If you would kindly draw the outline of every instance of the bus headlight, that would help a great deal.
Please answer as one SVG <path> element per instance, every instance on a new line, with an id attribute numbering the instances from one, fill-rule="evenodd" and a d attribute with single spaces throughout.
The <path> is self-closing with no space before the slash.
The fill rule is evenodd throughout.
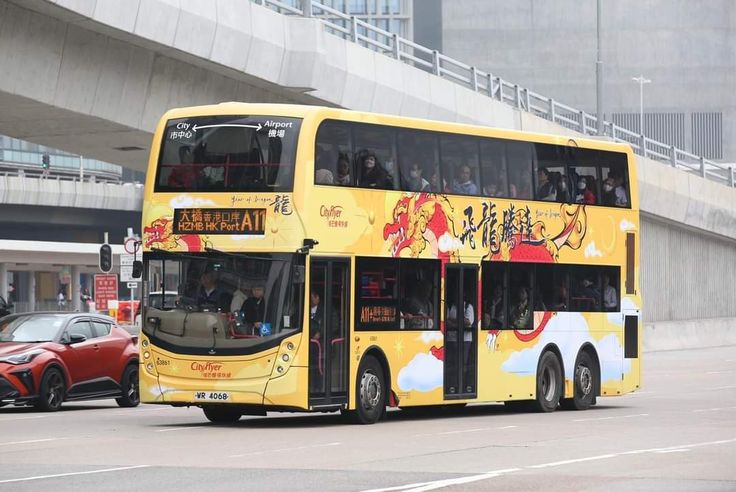
<path id="1" fill-rule="evenodd" d="M 146 368 L 148 372 L 153 374 L 154 370 L 154 366 L 152 362 L 148 362 L 146 365 Z"/>
<path id="2" fill-rule="evenodd" d="M 282 360 L 285 362 L 287 362 L 291 359 L 290 358 L 288 354 L 283 354 L 282 356 Z"/>
<path id="3" fill-rule="evenodd" d="M 286 346 L 287 350 L 292 351 L 293 351 L 295 347 L 293 343 L 292 342 L 288 342 Z"/>
<path id="4" fill-rule="evenodd" d="M 143 354 L 144 359 L 149 359 L 150 357 L 150 352 L 146 351 L 144 351 Z"/>
<path id="5" fill-rule="evenodd" d="M 141 344 L 143 348 L 147 348 L 149 345 L 149 343 L 147 339 L 144 339 Z"/>
<path id="6" fill-rule="evenodd" d="M 284 372 L 284 368 L 281 366 L 277 366 L 277 372 L 280 373 L 280 374 Z"/>

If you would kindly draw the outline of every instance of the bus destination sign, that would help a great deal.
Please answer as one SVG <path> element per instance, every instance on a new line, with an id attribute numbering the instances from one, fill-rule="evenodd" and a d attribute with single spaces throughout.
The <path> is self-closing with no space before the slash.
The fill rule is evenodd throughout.
<path id="1" fill-rule="evenodd" d="M 265 225 L 266 209 L 262 208 L 183 208 L 174 210 L 173 234 L 225 234 L 248 235 L 261 235 L 265 233 Z"/>

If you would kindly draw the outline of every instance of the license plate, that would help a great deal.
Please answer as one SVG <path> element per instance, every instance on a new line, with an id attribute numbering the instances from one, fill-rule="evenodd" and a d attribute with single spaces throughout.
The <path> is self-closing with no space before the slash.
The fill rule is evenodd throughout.
<path id="1" fill-rule="evenodd" d="M 195 392 L 194 397 L 195 400 L 203 401 L 217 401 L 224 402 L 229 401 L 230 397 L 229 393 L 225 392 L 218 392 L 198 391 L 200 392 Z"/>

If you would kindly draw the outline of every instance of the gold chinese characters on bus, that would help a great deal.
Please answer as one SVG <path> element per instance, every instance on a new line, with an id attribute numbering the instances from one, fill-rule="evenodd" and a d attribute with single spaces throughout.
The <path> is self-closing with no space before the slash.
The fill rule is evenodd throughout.
<path id="1" fill-rule="evenodd" d="M 370 306 L 363 306 L 360 311 L 360 324 L 382 324 L 395 322 L 396 318 L 396 307 L 384 305 L 374 305 Z"/>
<path id="2" fill-rule="evenodd" d="M 174 210 L 174 221 L 173 230 L 174 234 L 224 234 L 257 235 L 264 234 L 265 228 L 266 209 L 262 208 L 183 208 Z"/>

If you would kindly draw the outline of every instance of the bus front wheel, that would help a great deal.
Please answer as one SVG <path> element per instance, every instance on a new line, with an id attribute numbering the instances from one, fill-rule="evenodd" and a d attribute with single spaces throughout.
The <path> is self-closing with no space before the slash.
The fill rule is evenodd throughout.
<path id="1" fill-rule="evenodd" d="M 226 406 L 204 406 L 202 408 L 206 418 L 213 423 L 235 423 L 241 418 L 242 412 L 237 408 Z"/>
<path id="2" fill-rule="evenodd" d="M 542 354 L 539 362 L 537 374 L 536 389 L 536 407 L 538 411 L 545 412 L 551 412 L 556 409 L 561 399 L 563 388 L 562 370 L 560 362 L 556 355 L 551 351 L 547 351 Z"/>
<path id="3" fill-rule="evenodd" d="M 355 423 L 364 424 L 372 424 L 378 421 L 385 414 L 387 389 L 382 366 L 375 357 L 369 355 L 362 360 L 358 371 L 358 375 L 356 383 L 356 409 L 348 412 L 347 413 L 348 418 Z"/>

